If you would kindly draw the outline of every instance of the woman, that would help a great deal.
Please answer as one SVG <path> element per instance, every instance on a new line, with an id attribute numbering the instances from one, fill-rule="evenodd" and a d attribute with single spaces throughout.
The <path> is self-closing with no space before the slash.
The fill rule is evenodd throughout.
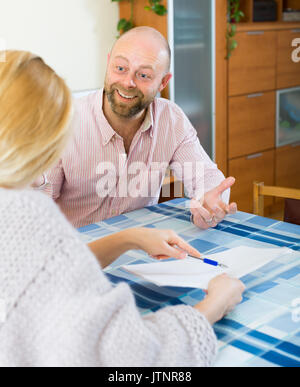
<path id="1" fill-rule="evenodd" d="M 156 231 L 145 229 L 127 230 L 93 243 L 89 248 L 81 242 L 76 231 L 68 223 L 56 205 L 45 195 L 29 188 L 33 181 L 57 161 L 70 135 L 70 122 L 72 111 L 71 95 L 63 80 L 39 58 L 27 52 L 8 51 L 6 55 L 6 62 L 0 65 L 0 244 L 1 251 L 0 266 L 0 297 L 6 306 L 6 318 L 0 325 L 0 366 L 209 366 L 216 355 L 217 343 L 211 325 L 221 318 L 239 302 L 244 288 L 240 281 L 223 276 L 214 279 L 209 285 L 207 298 L 193 308 L 188 306 L 169 307 L 142 318 L 137 309 L 130 289 L 125 283 L 113 288 L 98 265 L 105 267 L 121 254 L 130 249 L 143 249 L 150 255 L 161 258 L 170 257 L 183 258 L 187 253 L 200 254 L 171 231 Z"/>

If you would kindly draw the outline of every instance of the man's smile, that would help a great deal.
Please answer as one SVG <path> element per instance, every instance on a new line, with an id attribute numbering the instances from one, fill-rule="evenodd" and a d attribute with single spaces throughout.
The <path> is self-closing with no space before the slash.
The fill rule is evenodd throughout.
<path id="1" fill-rule="evenodd" d="M 136 98 L 137 98 L 136 96 L 132 96 L 125 94 L 118 89 L 116 90 L 118 95 L 123 99 L 128 100 L 126 101 L 131 101 L 135 99 Z"/>

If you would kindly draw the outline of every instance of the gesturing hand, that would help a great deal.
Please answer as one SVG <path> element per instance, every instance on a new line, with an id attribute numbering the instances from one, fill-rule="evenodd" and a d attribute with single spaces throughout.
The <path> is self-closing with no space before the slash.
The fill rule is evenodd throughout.
<path id="1" fill-rule="evenodd" d="M 204 196 L 203 205 L 198 200 L 194 199 L 191 202 L 191 212 L 193 216 L 193 221 L 196 226 L 203 229 L 207 229 L 215 226 L 222 221 L 227 214 L 232 214 L 236 213 L 237 209 L 237 203 L 232 203 L 228 205 L 223 202 L 222 198 L 222 194 L 228 189 L 233 186 L 235 182 L 235 178 L 231 177 L 225 179 L 222 183 L 215 188 L 207 192 Z"/>

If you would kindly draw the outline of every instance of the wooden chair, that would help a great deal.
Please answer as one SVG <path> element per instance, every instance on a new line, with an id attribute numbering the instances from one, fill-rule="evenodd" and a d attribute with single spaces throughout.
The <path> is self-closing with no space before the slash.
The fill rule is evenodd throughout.
<path id="1" fill-rule="evenodd" d="M 160 195 L 159 203 L 163 203 L 167 201 L 179 198 L 184 197 L 184 187 L 181 181 L 177 180 L 175 176 L 173 175 L 172 171 L 168 169 L 164 180 Z"/>
<path id="2" fill-rule="evenodd" d="M 300 189 L 286 188 L 282 187 L 270 186 L 265 186 L 264 183 L 254 182 L 253 200 L 253 204 L 254 214 L 261 216 L 264 216 L 264 196 L 269 196 L 283 198 L 287 200 L 291 200 L 290 203 L 293 202 L 295 209 L 297 206 L 297 211 L 299 211 L 300 205 Z M 297 217 L 296 221 L 292 223 L 298 224 L 299 219 Z M 285 219 L 286 221 L 286 216 Z"/>

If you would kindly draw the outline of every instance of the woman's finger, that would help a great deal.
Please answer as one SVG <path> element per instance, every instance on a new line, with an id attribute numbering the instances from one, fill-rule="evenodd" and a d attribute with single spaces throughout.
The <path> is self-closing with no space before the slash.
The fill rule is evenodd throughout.
<path id="1" fill-rule="evenodd" d="M 158 255 L 160 256 L 152 257 L 158 260 L 165 260 L 171 258 L 171 257 L 163 255 Z"/>
<path id="2" fill-rule="evenodd" d="M 167 256 L 178 259 L 183 259 L 187 257 L 187 253 L 183 251 L 182 250 L 175 247 L 168 243 L 166 243 L 165 246 L 164 254 Z"/>
<path id="3" fill-rule="evenodd" d="M 200 258 L 201 257 L 201 253 L 186 242 L 181 238 L 178 236 L 175 242 L 178 247 L 182 250 L 190 255 L 195 256 Z"/>

